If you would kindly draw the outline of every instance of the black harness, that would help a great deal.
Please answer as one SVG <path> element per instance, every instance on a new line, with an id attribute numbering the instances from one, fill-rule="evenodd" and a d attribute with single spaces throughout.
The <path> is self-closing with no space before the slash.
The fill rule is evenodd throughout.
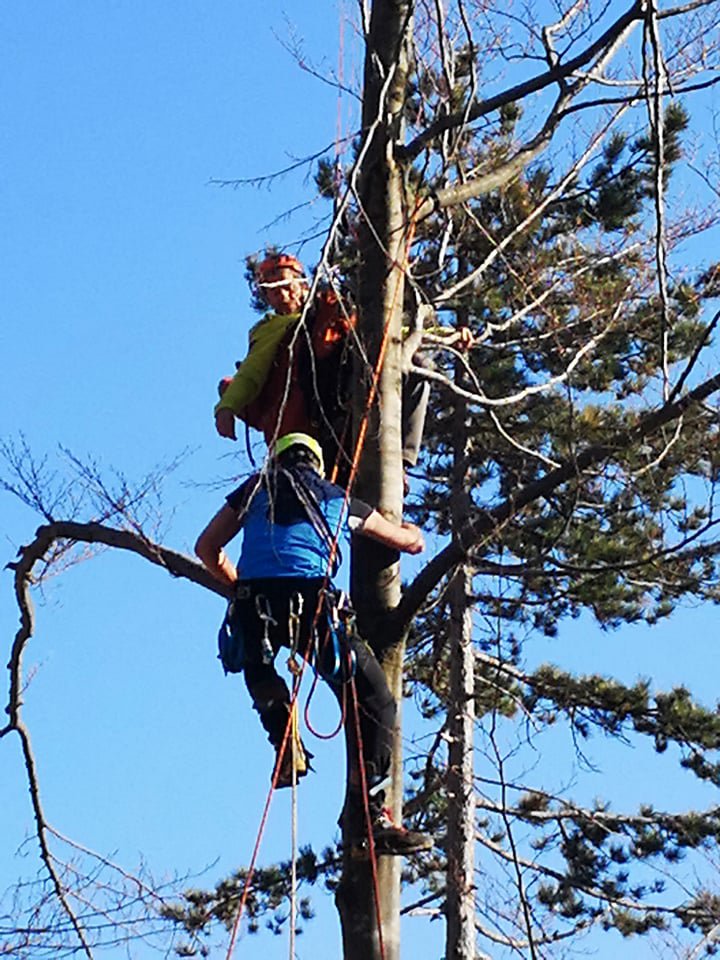
<path id="1" fill-rule="evenodd" d="M 330 682 L 346 682 L 355 674 L 356 655 L 347 642 L 353 631 L 354 617 L 342 594 L 327 583 L 323 589 L 322 618 L 325 622 L 315 628 L 314 651 L 314 667 L 317 673 Z M 261 609 L 258 601 L 267 600 L 259 595 L 252 597 L 248 584 L 240 583 L 234 598 L 230 602 L 218 636 L 219 656 L 226 673 L 237 673 L 243 670 L 245 659 L 245 644 L 239 611 L 240 604 L 254 601 L 257 613 L 265 622 L 267 650 L 263 647 L 263 662 L 270 662 L 274 656 L 267 640 L 268 625 L 275 622 L 269 609 Z M 317 496 L 301 470 L 279 465 L 275 466 L 275 476 L 284 479 L 307 520 L 321 540 L 332 560 L 331 578 L 335 576 L 343 559 L 336 536 L 323 512 Z"/>

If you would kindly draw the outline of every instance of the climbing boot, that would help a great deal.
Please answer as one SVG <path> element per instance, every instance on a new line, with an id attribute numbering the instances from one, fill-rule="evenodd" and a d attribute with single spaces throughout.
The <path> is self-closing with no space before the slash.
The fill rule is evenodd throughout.
<path id="1" fill-rule="evenodd" d="M 386 807 L 375 813 L 371 813 L 371 823 L 375 855 L 405 856 L 428 850 L 433 847 L 433 839 L 431 835 L 418 831 L 413 831 L 395 823 L 390 812 Z M 370 845 L 367 836 L 357 837 L 352 841 L 351 856 L 356 859 L 366 859 L 370 853 Z"/>
<path id="2" fill-rule="evenodd" d="M 277 748 L 276 760 L 273 770 L 273 780 L 277 770 L 277 778 L 275 782 L 275 788 L 280 789 L 292 786 L 293 780 L 293 759 L 294 759 L 295 775 L 296 782 L 308 773 L 310 766 L 307 753 L 301 743 L 296 744 L 294 758 L 291 744 L 289 741 L 281 758 L 280 755 L 280 747 Z"/>
<path id="3" fill-rule="evenodd" d="M 301 778 L 307 775 L 308 771 L 312 768 L 310 762 L 313 756 L 305 747 L 300 736 L 297 723 L 297 712 L 294 708 L 291 724 L 291 730 L 286 742 L 285 749 L 280 756 L 281 745 L 276 745 L 276 759 L 273 771 L 273 780 L 277 776 L 275 783 L 276 790 L 292 786 L 293 780 L 293 764 L 296 782 Z"/>

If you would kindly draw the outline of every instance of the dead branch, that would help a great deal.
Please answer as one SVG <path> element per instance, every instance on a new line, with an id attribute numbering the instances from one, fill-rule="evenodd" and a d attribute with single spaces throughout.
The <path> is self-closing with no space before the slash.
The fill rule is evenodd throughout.
<path id="1" fill-rule="evenodd" d="M 22 719 L 22 661 L 25 648 L 34 631 L 34 613 L 30 592 L 34 582 L 33 569 L 38 562 L 42 562 L 57 543 L 79 543 L 100 544 L 133 552 L 154 564 L 162 567 L 173 576 L 187 579 L 222 596 L 229 596 L 229 589 L 220 584 L 198 563 L 186 556 L 150 540 L 139 531 L 121 530 L 98 523 L 83 523 L 72 521 L 55 521 L 38 528 L 34 541 L 20 549 L 18 560 L 7 564 L 15 572 L 15 593 L 19 611 L 20 625 L 13 644 L 9 663 L 10 681 L 8 703 L 5 709 L 10 721 L 0 731 L 0 739 L 14 731 L 20 738 L 41 858 L 58 900 L 69 920 L 84 954 L 92 959 L 92 953 L 84 930 L 69 900 L 68 891 L 57 869 L 48 843 L 48 833 L 55 833 L 46 819 L 41 799 L 38 776 L 29 732 Z"/>
<path id="2" fill-rule="evenodd" d="M 640 0 L 636 0 L 625 13 L 614 22 L 600 37 L 574 58 L 543 73 L 534 78 L 522 82 L 490 98 L 476 102 L 469 110 L 454 113 L 439 119 L 408 144 L 398 149 L 399 158 L 405 160 L 414 159 L 428 143 L 446 130 L 468 122 L 474 121 L 507 105 L 520 100 L 553 84 L 563 82 L 616 42 L 626 29 L 633 26 L 643 18 L 643 5 Z"/>

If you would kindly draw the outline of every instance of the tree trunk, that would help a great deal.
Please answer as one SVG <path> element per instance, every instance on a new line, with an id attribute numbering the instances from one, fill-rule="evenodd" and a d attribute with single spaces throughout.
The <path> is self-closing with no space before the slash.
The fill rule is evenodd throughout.
<path id="1" fill-rule="evenodd" d="M 447 776 L 448 808 L 446 916 L 447 918 L 445 960 L 475 960 L 475 823 L 474 757 L 475 693 L 475 660 L 472 642 L 472 619 L 471 604 L 473 571 L 470 565 L 464 563 L 458 567 L 449 587 L 450 625 L 449 635 L 450 655 L 449 678 L 450 690 L 448 771 Z M 471 484 L 468 468 L 470 453 L 467 403 L 457 398 L 452 421 L 454 456 L 451 475 L 450 504 L 453 530 L 462 529 L 472 511 L 472 500 L 467 492 Z M 454 375 L 456 384 L 466 385 L 467 376 L 463 364 L 456 361 Z M 458 326 L 468 325 L 467 311 L 463 310 L 457 316 Z M 467 275 L 467 266 L 461 260 L 458 272 Z"/>
<path id="2" fill-rule="evenodd" d="M 449 748 L 447 782 L 448 799 L 446 929 L 446 960 L 475 960 L 475 900 L 474 896 L 475 842 L 475 803 L 473 759 L 475 710 L 474 705 L 474 655 L 471 638 L 472 622 L 468 596 L 472 586 L 472 572 L 465 565 L 457 571 L 451 585 L 450 662 L 450 681 L 451 711 L 449 721 Z"/>
<path id="3" fill-rule="evenodd" d="M 404 263 L 407 255 L 408 221 L 403 200 L 402 171 L 394 159 L 394 146 L 401 133 L 407 73 L 406 41 L 412 8 L 408 0 L 374 0 L 366 43 L 363 106 L 363 132 L 370 140 L 361 171 L 360 192 L 362 215 L 359 240 L 358 329 L 371 365 L 379 370 L 376 398 L 372 404 L 357 486 L 357 494 L 389 518 L 399 522 L 402 515 L 401 405 L 402 319 L 404 292 Z M 378 860 L 379 910 L 382 936 L 378 936 L 371 865 L 346 857 L 336 899 L 343 926 L 344 960 L 399 960 L 400 859 L 384 856 Z M 375 543 L 359 538 L 353 546 L 351 582 L 353 599 L 362 635 L 372 644 L 380 634 L 383 615 L 401 599 L 398 555 Z M 386 798 L 396 818 L 400 818 L 402 802 L 402 771 L 398 713 L 393 762 L 393 787 Z M 400 643 L 383 659 L 389 686 L 399 705 L 401 699 L 404 644 Z M 362 370 L 366 391 L 358 390 L 355 422 L 357 435 L 365 410 L 369 387 L 368 371 Z"/>

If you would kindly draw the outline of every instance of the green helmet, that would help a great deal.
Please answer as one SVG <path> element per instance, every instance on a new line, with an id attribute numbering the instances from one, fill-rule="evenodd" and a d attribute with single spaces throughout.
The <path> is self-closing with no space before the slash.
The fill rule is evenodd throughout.
<path id="1" fill-rule="evenodd" d="M 325 472 L 323 455 L 321 447 L 317 440 L 307 434 L 300 432 L 294 432 L 279 438 L 275 445 L 274 452 L 275 458 L 294 446 L 304 446 L 314 455 L 318 462 L 321 475 L 324 476 Z"/>

